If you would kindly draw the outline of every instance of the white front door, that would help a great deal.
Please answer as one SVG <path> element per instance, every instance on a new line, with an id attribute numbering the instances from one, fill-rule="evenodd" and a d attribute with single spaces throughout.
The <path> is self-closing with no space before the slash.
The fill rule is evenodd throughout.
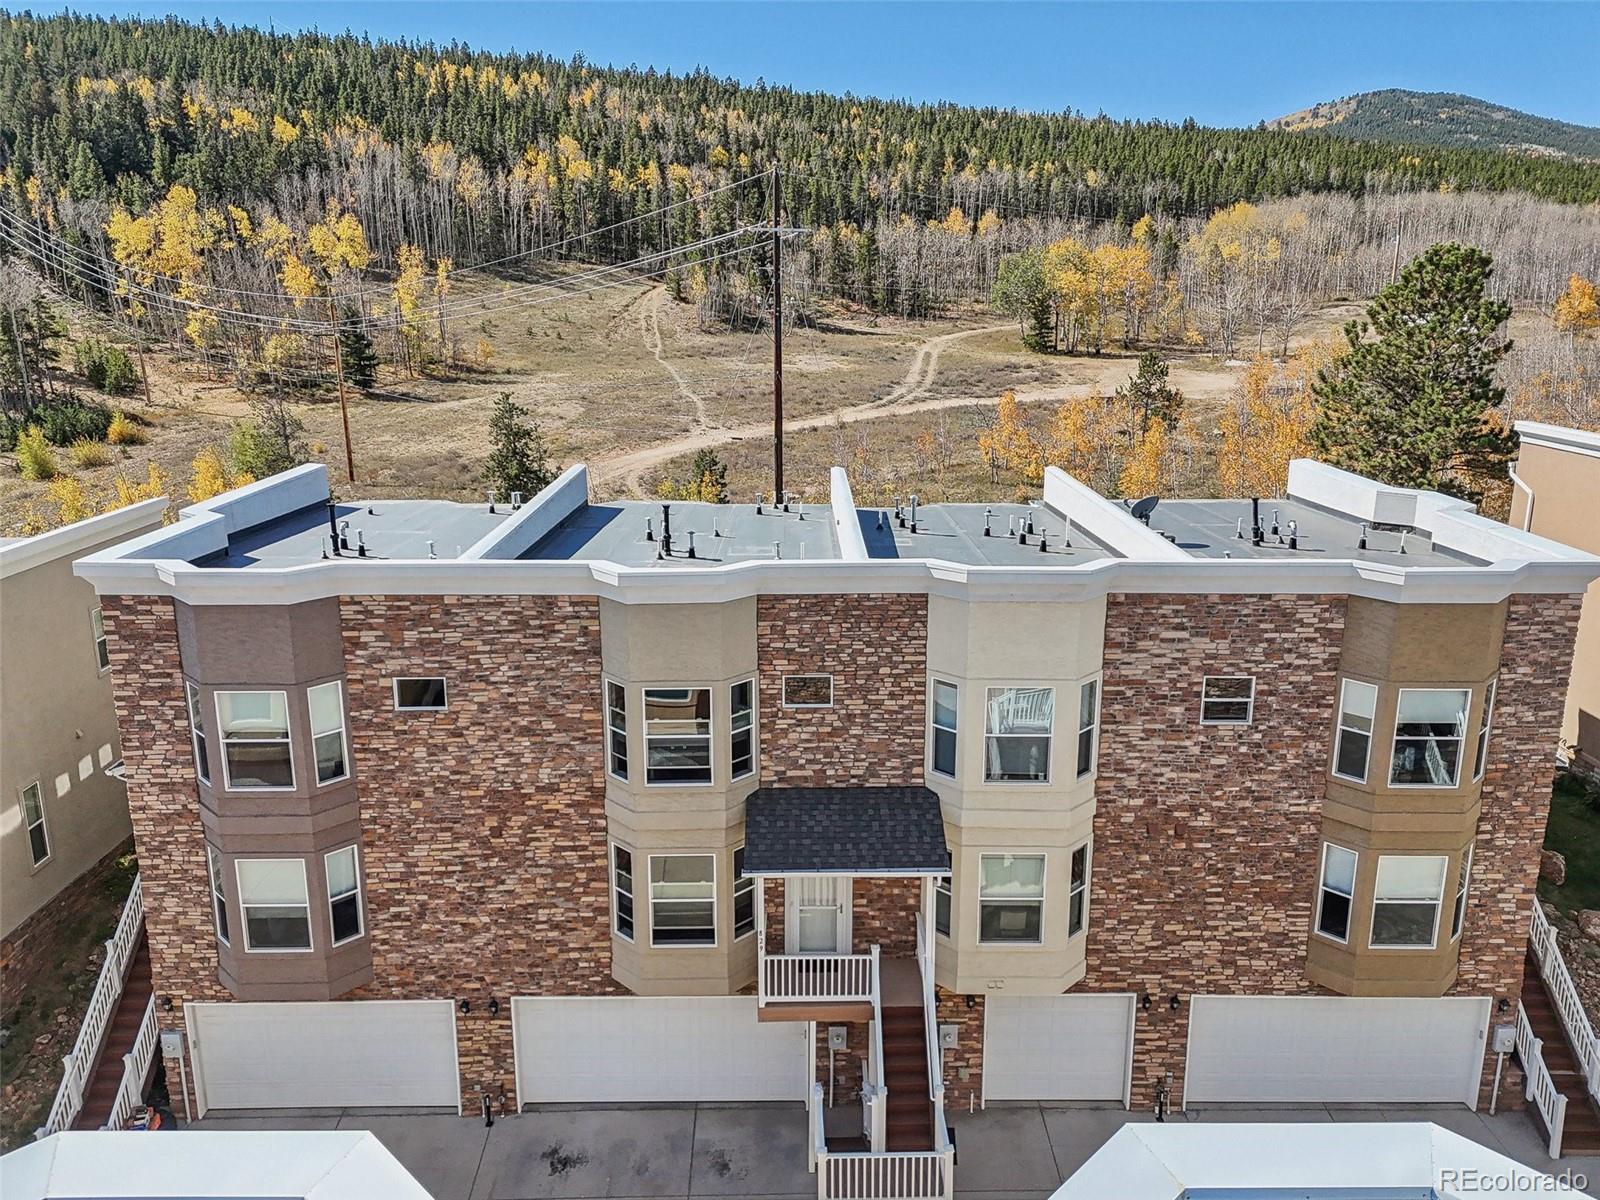
<path id="1" fill-rule="evenodd" d="M 792 876 L 785 879 L 786 912 L 785 917 L 785 953 L 846 954 L 851 953 L 851 878 L 835 876 Z"/>

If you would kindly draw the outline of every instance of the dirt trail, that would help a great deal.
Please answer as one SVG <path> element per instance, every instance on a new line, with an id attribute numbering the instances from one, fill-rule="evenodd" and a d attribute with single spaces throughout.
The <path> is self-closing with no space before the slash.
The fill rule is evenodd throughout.
<path id="1" fill-rule="evenodd" d="M 654 290 L 650 304 L 641 308 L 640 317 L 641 332 L 646 346 L 660 366 L 670 375 L 682 397 L 690 403 L 694 411 L 694 425 L 701 430 L 713 430 L 718 427 L 709 419 L 704 397 L 690 388 L 686 377 L 664 354 L 660 317 L 663 299 L 666 295 L 666 289 L 662 287 Z"/>
<path id="2" fill-rule="evenodd" d="M 944 349 L 952 342 L 977 335 L 1005 331 L 1011 328 L 1011 323 L 957 331 L 929 338 L 920 345 L 902 383 L 876 402 L 876 406 L 886 408 L 904 401 L 917 399 L 926 395 L 936 378 L 940 357 Z"/>

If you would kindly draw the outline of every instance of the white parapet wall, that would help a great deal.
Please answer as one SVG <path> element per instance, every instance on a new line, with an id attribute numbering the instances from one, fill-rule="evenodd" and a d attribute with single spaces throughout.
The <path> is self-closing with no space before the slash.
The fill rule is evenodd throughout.
<path id="1" fill-rule="evenodd" d="M 839 550 L 839 558 L 848 561 L 867 561 L 870 557 L 867 550 L 846 468 L 835 465 L 830 472 L 830 502 Z"/>
<path id="2" fill-rule="evenodd" d="M 460 560 L 515 560 L 533 547 L 565 519 L 588 504 L 589 486 L 586 466 L 582 463 L 571 466 L 506 520 L 461 553 Z"/>
<path id="3" fill-rule="evenodd" d="M 1120 504 L 1106 498 L 1057 467 L 1051 466 L 1044 471 L 1043 498 L 1045 505 L 1119 555 L 1146 561 L 1192 561 L 1189 555 L 1138 519 Z"/>

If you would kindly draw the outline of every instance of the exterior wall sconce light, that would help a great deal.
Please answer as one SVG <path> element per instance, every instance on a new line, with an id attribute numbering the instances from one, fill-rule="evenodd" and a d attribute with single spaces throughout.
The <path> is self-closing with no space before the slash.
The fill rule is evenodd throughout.
<path id="1" fill-rule="evenodd" d="M 1179 1011 L 1181 1002 L 1179 995 L 1173 994 L 1169 999 L 1168 1007 L 1171 1011 L 1175 1012 Z"/>
<path id="2" fill-rule="evenodd" d="M 498 1000 L 491 998 L 488 1004 L 488 1010 L 491 1016 L 498 1016 L 500 1011 L 500 1005 Z"/>
<path id="3" fill-rule="evenodd" d="M 1139 1005 L 1142 1011 L 1149 1012 L 1152 1006 L 1152 997 L 1150 993 L 1146 992 L 1140 996 Z"/>
<path id="4" fill-rule="evenodd" d="M 1510 1000 L 1505 997 L 1501 997 L 1497 1003 L 1497 1011 L 1502 1014 L 1508 1012 L 1510 1008 Z"/>
<path id="5" fill-rule="evenodd" d="M 977 997 L 972 994 L 967 994 L 965 998 L 965 1003 L 968 1010 L 974 1010 L 977 1006 Z"/>
<path id="6" fill-rule="evenodd" d="M 458 1001 L 458 1006 L 459 1012 L 465 1015 L 471 1012 L 470 1000 L 463 998 Z"/>
<path id="7" fill-rule="evenodd" d="M 173 1011 L 174 1005 L 171 995 L 162 996 L 161 1006 L 163 1011 L 168 1012 Z"/>

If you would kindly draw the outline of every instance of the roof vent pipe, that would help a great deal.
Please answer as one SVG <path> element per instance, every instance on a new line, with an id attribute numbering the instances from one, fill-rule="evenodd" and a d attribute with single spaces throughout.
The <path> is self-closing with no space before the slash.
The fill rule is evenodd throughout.
<path id="1" fill-rule="evenodd" d="M 1362 523 L 1360 527 L 1360 533 L 1357 545 L 1358 550 L 1366 550 L 1368 547 L 1368 532 L 1366 523 Z"/>
<path id="2" fill-rule="evenodd" d="M 1235 538 L 1241 540 L 1244 538 L 1243 517 L 1238 517 Z"/>
<path id="3" fill-rule="evenodd" d="M 695 531 L 689 530 L 687 533 L 688 546 L 687 551 L 687 557 L 691 559 L 696 559 L 695 540 Z"/>
<path id="4" fill-rule="evenodd" d="M 662 527 L 660 543 L 661 547 L 661 553 L 663 557 L 670 557 L 672 553 L 672 538 L 670 524 L 670 505 L 663 503 L 662 508 Z"/>
<path id="5" fill-rule="evenodd" d="M 427 541 L 428 553 L 428 557 L 431 561 L 437 559 L 437 554 L 435 550 L 435 544 L 434 540 L 430 539 Z"/>
<path id="6" fill-rule="evenodd" d="M 511 499 L 513 511 L 520 509 L 522 502 L 523 493 L 518 490 L 513 490 L 511 494 Z"/>
<path id="7" fill-rule="evenodd" d="M 336 516 L 336 509 L 335 502 L 330 498 L 327 503 L 327 515 L 330 533 L 332 540 L 336 543 L 338 539 L 338 530 Z"/>
<path id="8" fill-rule="evenodd" d="M 646 516 L 645 521 L 645 540 L 652 543 L 655 539 L 652 518 Z"/>
<path id="9" fill-rule="evenodd" d="M 329 549 L 332 544 L 331 538 L 322 538 L 322 551 L 321 555 L 322 559 L 326 560 L 330 558 L 330 554 Z"/>
<path id="10" fill-rule="evenodd" d="M 716 539 L 721 537 L 718 519 L 714 517 L 712 535 L 714 539 Z"/>
<path id="11" fill-rule="evenodd" d="M 348 533 L 350 522 L 347 520 L 343 520 L 338 523 L 338 548 L 341 550 L 347 550 L 350 548 L 348 540 Z"/>
<path id="12" fill-rule="evenodd" d="M 774 550 L 774 555 L 775 559 L 782 560 L 782 542 L 773 542 Z"/>
<path id="13" fill-rule="evenodd" d="M 486 493 L 488 501 L 488 510 L 490 514 L 497 514 L 496 503 L 496 491 L 493 489 L 488 489 Z"/>
<path id="14" fill-rule="evenodd" d="M 367 548 L 364 539 L 364 531 L 358 528 L 356 532 L 358 552 L 358 556 L 363 558 L 367 557 Z"/>
<path id="15" fill-rule="evenodd" d="M 1404 556 L 1407 553 L 1406 544 L 1408 530 L 1400 530 L 1399 553 Z"/>
<path id="16" fill-rule="evenodd" d="M 1279 510 L 1274 507 L 1270 534 L 1277 536 L 1280 531 Z"/>
<path id="17" fill-rule="evenodd" d="M 1008 537 L 1013 538 L 1016 536 L 1016 523 L 1014 514 L 1008 514 Z"/>
<path id="18" fill-rule="evenodd" d="M 1252 507 L 1252 543 L 1258 546 L 1262 545 L 1264 538 L 1264 532 L 1260 518 L 1260 503 L 1259 498 L 1253 497 L 1251 501 Z"/>
<path id="19" fill-rule="evenodd" d="M 986 507 L 984 510 L 984 536 L 988 537 L 992 536 L 991 524 L 992 516 L 992 509 Z"/>
<path id="20" fill-rule="evenodd" d="M 1035 532 L 1033 515 L 1031 507 L 1026 518 L 1026 531 L 1029 535 Z"/>

